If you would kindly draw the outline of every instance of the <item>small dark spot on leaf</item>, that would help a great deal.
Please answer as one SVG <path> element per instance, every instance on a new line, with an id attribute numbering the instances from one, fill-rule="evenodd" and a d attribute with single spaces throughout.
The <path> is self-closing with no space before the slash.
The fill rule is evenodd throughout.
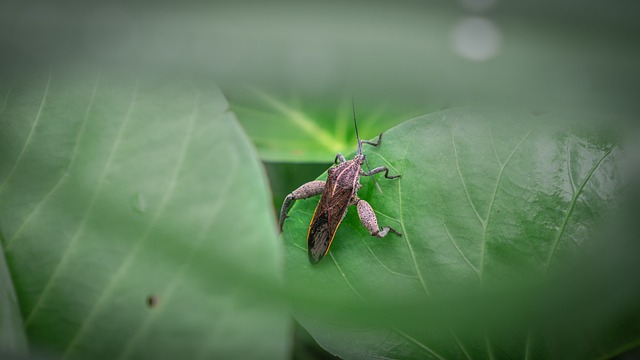
<path id="1" fill-rule="evenodd" d="M 149 295 L 146 300 L 147 305 L 149 308 L 153 308 L 157 306 L 159 301 L 158 297 L 155 295 Z"/>

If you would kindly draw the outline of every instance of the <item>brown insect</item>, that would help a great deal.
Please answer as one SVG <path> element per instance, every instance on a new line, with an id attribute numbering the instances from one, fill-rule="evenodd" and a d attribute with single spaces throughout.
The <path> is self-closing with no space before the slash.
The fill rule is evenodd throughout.
<path id="1" fill-rule="evenodd" d="M 352 160 L 346 160 L 342 154 L 338 153 L 334 161 L 335 166 L 329 169 L 326 181 L 317 180 L 304 184 L 287 196 L 284 201 L 280 213 L 279 226 L 281 233 L 289 210 L 295 200 L 305 199 L 322 194 L 321 198 L 316 208 L 309 227 L 307 239 L 309 261 L 316 264 L 327 254 L 336 232 L 347 212 L 347 208 L 352 205 L 356 205 L 359 217 L 363 225 L 367 228 L 371 235 L 381 238 L 386 236 L 390 231 L 401 236 L 402 234 L 389 226 L 379 227 L 375 213 L 369 203 L 357 196 L 357 192 L 361 187 L 360 176 L 370 176 L 382 172 L 387 179 L 398 178 L 402 175 L 389 176 L 389 169 L 384 165 L 365 172 L 361 166 L 367 162 L 366 155 L 362 153 L 362 143 L 378 147 L 382 138 L 382 132 L 376 142 L 360 140 L 357 127 L 355 108 L 352 103 L 354 118 L 354 123 L 358 145 L 356 154 Z"/>

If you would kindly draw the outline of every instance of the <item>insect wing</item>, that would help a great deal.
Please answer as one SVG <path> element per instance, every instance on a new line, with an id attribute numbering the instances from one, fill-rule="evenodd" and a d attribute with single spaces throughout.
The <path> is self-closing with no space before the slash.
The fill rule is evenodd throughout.
<path id="1" fill-rule="evenodd" d="M 308 252 L 309 258 L 312 263 L 317 263 L 326 255 L 333 240 L 337 229 L 346 213 L 349 201 L 353 193 L 353 189 L 339 186 L 331 179 L 328 179 L 310 225 L 307 239 L 308 245 Z"/>
<path id="2" fill-rule="evenodd" d="M 330 234 L 328 220 L 328 211 L 324 211 L 310 226 L 308 236 L 308 252 L 309 260 L 313 263 L 319 262 L 324 256 L 328 250 L 335 234 Z"/>

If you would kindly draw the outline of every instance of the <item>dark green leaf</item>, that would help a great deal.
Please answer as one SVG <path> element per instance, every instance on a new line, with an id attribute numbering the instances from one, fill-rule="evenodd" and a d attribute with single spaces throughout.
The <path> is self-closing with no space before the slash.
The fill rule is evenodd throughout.
<path id="1" fill-rule="evenodd" d="M 27 343 L 18 303 L 10 273 L 4 255 L 4 251 L 0 248 L 0 354 L 18 354 L 25 353 L 27 349 Z"/>

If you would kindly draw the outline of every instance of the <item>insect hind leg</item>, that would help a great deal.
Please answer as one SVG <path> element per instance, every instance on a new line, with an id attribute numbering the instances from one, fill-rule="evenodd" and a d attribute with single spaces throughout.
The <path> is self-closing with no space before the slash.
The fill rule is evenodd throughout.
<path id="1" fill-rule="evenodd" d="M 319 195 L 324 191 L 325 181 L 320 180 L 316 180 L 304 184 L 285 197 L 281 210 L 279 221 L 279 228 L 280 232 L 282 232 L 285 219 L 288 217 L 288 212 L 290 208 L 293 204 L 295 200 L 304 199 Z"/>
<path id="2" fill-rule="evenodd" d="M 385 237 L 388 233 L 390 231 L 398 235 L 398 236 L 402 236 L 403 235 L 391 227 L 389 226 L 385 226 L 383 227 L 382 227 L 378 233 L 379 234 L 372 235 L 381 238 Z"/>
<path id="3" fill-rule="evenodd" d="M 356 199 L 358 214 L 362 224 L 365 226 L 371 235 L 376 237 L 381 238 L 385 237 L 390 231 L 400 236 L 403 235 L 388 225 L 380 228 L 378 224 L 377 218 L 372 208 L 369 203 L 361 199 Z"/>

